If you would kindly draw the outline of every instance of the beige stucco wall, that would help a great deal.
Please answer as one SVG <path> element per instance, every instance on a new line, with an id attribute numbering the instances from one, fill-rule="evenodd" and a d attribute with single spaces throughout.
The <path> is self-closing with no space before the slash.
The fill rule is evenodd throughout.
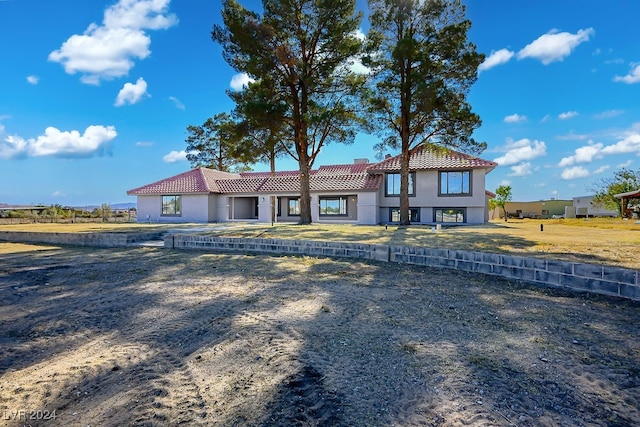
<path id="1" fill-rule="evenodd" d="M 420 223 L 430 223 L 434 221 L 434 208 L 466 208 L 466 221 L 470 224 L 486 223 L 487 212 L 485 186 L 485 171 L 481 169 L 473 169 L 471 175 L 471 196 L 439 196 L 439 184 L 438 177 L 439 171 L 417 171 L 414 185 L 416 186 L 416 196 L 409 196 L 409 204 L 411 208 L 420 208 Z M 380 222 L 384 223 L 389 220 L 389 208 L 399 208 L 399 197 L 385 197 L 385 188 L 386 174 L 377 196 L 380 201 L 378 210 Z"/>
<path id="2" fill-rule="evenodd" d="M 374 225 L 380 223 L 380 219 L 378 209 L 378 203 L 376 198 L 377 192 L 365 192 L 358 194 L 357 204 L 358 216 L 358 224 Z"/>
<path id="3" fill-rule="evenodd" d="M 208 194 L 200 194 L 196 195 L 182 195 L 181 200 L 181 215 L 175 216 L 162 216 L 162 195 L 141 196 L 137 196 L 137 208 L 138 210 L 137 221 L 142 222 L 173 222 L 177 223 L 182 222 L 206 222 L 210 221 L 209 210 L 210 202 Z"/>

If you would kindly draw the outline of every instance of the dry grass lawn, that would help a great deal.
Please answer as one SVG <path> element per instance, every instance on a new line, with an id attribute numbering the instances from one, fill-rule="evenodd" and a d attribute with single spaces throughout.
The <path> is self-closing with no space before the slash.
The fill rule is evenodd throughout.
<path id="1" fill-rule="evenodd" d="M 447 227 L 435 232 L 430 226 L 369 226 L 316 224 L 301 226 L 289 223 L 278 223 L 273 226 L 255 223 L 197 224 L 46 224 L 0 225 L 0 230 L 11 230 L 53 232 L 129 232 L 146 231 L 150 229 L 195 229 L 199 232 L 209 235 L 252 238 L 256 237 L 301 240 L 327 240 L 364 243 L 420 246 L 513 254 L 588 263 L 610 265 L 636 269 L 640 268 L 638 253 L 640 246 L 640 224 L 616 218 L 599 218 L 601 219 L 513 220 L 506 222 L 495 222 L 474 226 Z"/>

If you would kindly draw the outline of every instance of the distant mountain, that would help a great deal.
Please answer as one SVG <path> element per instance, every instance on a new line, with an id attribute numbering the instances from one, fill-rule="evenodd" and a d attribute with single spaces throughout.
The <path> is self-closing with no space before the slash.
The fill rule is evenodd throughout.
<path id="1" fill-rule="evenodd" d="M 137 209 L 137 203 L 133 202 L 134 203 L 128 202 L 130 203 L 118 203 L 110 204 L 111 209 L 118 210 Z M 50 205 L 18 205 L 12 204 L 0 203 L 0 208 L 12 208 L 14 207 L 18 208 L 41 207 L 46 207 Z M 92 210 L 97 208 L 101 208 L 101 205 L 84 205 L 80 206 L 69 206 L 72 208 L 83 210 Z M 66 205 L 63 206 L 66 207 Z"/>
<path id="2" fill-rule="evenodd" d="M 135 203 L 110 203 L 109 205 L 111 209 L 116 210 L 137 209 L 137 204 Z M 84 205 L 80 206 L 75 206 L 75 208 L 85 210 L 90 210 L 88 211 L 95 209 L 100 208 L 103 206 L 101 205 Z"/>
<path id="3" fill-rule="evenodd" d="M 137 203 L 134 203 L 131 202 L 127 203 L 120 203 L 110 204 L 110 207 L 113 209 L 137 209 Z"/>

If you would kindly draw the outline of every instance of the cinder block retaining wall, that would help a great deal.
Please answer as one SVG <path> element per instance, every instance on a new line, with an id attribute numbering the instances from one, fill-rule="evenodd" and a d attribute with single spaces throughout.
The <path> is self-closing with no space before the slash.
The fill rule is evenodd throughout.
<path id="1" fill-rule="evenodd" d="M 0 241 L 40 243 L 102 247 L 120 247 L 147 240 L 160 239 L 163 234 L 162 232 L 130 233 L 109 233 L 105 232 L 87 233 L 71 233 L 37 232 L 7 231 L 0 231 Z"/>
<path id="2" fill-rule="evenodd" d="M 273 239 L 252 239 L 206 236 L 186 234 L 164 234 L 164 248 L 240 252 L 339 257 L 420 265 L 434 267 L 448 268 L 497 276 L 548 286 L 560 287 L 625 298 L 640 301 L 640 271 L 614 267 L 469 251 L 405 246 L 313 241 L 300 241 Z M 39 243 L 103 247 L 121 247 L 148 240 L 160 239 L 163 232 L 131 233 L 56 233 L 0 231 L 0 241 Z"/>
<path id="3" fill-rule="evenodd" d="M 210 250 L 219 251 L 341 257 L 401 263 L 454 269 L 504 277 L 547 286 L 559 287 L 631 299 L 640 301 L 640 271 L 614 267 L 478 252 L 405 246 L 313 241 L 299 241 L 272 239 L 253 239 L 218 237 L 182 234 L 167 234 L 164 243 L 165 248 Z"/>

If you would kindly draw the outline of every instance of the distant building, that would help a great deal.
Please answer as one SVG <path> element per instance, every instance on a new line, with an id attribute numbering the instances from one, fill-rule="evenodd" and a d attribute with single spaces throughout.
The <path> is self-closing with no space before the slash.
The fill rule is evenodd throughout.
<path id="1" fill-rule="evenodd" d="M 509 218 L 521 218 L 546 219 L 556 217 L 563 217 L 565 214 L 565 209 L 568 205 L 570 208 L 573 204 L 573 201 L 569 200 L 561 200 L 552 199 L 548 200 L 544 200 L 524 202 L 510 202 L 505 205 L 505 209 Z M 503 218 L 503 213 L 500 208 L 496 208 L 495 212 L 492 211 L 491 218 Z"/>
<path id="2" fill-rule="evenodd" d="M 614 217 L 618 216 L 618 211 L 609 209 L 600 204 L 594 203 L 594 196 L 573 197 L 573 206 L 568 208 L 565 213 L 565 217 L 570 218 L 599 217 Z"/>

